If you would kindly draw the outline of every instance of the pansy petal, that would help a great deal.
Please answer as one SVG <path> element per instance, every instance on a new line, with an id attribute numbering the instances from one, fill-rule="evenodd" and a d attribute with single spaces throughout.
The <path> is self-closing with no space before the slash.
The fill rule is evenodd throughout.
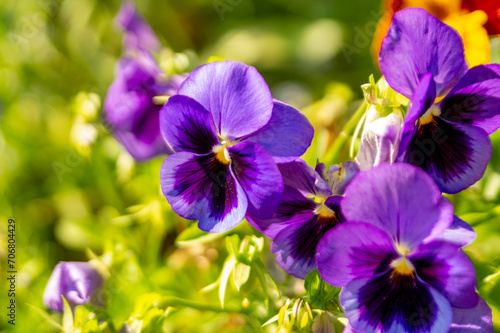
<path id="1" fill-rule="evenodd" d="M 142 127 L 138 127 L 137 129 L 129 131 L 125 131 L 117 129 L 113 133 L 116 138 L 126 149 L 131 156 L 138 161 L 144 161 L 161 154 L 172 154 L 173 152 L 164 139 L 160 132 L 157 122 L 155 126 L 150 125 Z"/>
<path id="2" fill-rule="evenodd" d="M 449 333 L 493 333 L 492 316 L 492 310 L 484 300 L 480 297 L 478 304 L 473 308 L 453 308 L 453 322 L 450 327 Z"/>
<path id="3" fill-rule="evenodd" d="M 486 132 L 482 129 L 475 126 L 448 122 L 439 117 L 435 117 L 433 121 L 425 125 L 421 125 L 409 145 L 405 157 L 404 161 L 420 167 L 430 174 L 441 190 L 446 193 L 457 193 L 471 186 L 483 176 L 492 153 L 492 145 Z"/>
<path id="4" fill-rule="evenodd" d="M 178 89 L 187 78 L 189 75 L 189 73 L 183 73 L 181 74 L 177 74 L 169 76 L 165 85 L 163 92 L 165 95 L 170 96 L 176 95 Z"/>
<path id="5" fill-rule="evenodd" d="M 436 97 L 436 85 L 432 73 L 426 73 L 422 75 L 422 76 L 416 90 L 413 95 L 411 102 L 411 106 L 408 112 L 405 117 L 405 121 L 414 123 L 420 117 L 433 105 Z"/>
<path id="6" fill-rule="evenodd" d="M 404 157 L 407 148 L 415 134 L 417 128 L 416 125 L 418 119 L 425 114 L 425 113 L 433 104 L 436 97 L 436 92 L 435 83 L 431 73 L 425 73 L 422 77 L 412 98 L 410 106 L 404 120 L 402 131 L 398 157 Z"/>
<path id="7" fill-rule="evenodd" d="M 150 56 L 142 52 L 136 58 L 126 57 L 122 58 L 117 67 L 117 76 L 109 88 L 106 97 L 104 104 L 105 118 L 114 128 L 125 130 L 129 130 L 139 122 L 144 116 L 150 116 L 154 113 L 156 114 L 161 107 L 153 103 L 153 97 L 158 93 L 160 88 L 155 79 L 159 72 L 158 66 Z"/>
<path id="8" fill-rule="evenodd" d="M 383 230 L 397 243 L 412 249 L 423 241 L 440 235 L 450 226 L 453 220 L 453 207 L 446 199 L 442 198 L 441 193 L 431 177 L 420 169 L 406 163 L 397 163 L 393 164 L 384 164 L 360 173 L 356 176 L 346 190 L 345 197 L 340 204 L 346 221 L 361 221 L 369 223 Z"/>
<path id="9" fill-rule="evenodd" d="M 233 171 L 239 183 L 245 192 L 248 199 L 248 213 L 259 218 L 271 218 L 275 212 L 281 200 L 284 185 L 282 177 L 276 164 L 271 156 L 258 144 L 246 141 L 231 147 L 227 147 L 231 160 Z"/>
<path id="10" fill-rule="evenodd" d="M 357 154 L 355 160 L 361 170 L 366 170 L 383 162 L 391 163 L 395 162 L 399 150 L 400 138 L 402 127 L 402 119 L 400 115 L 395 112 L 383 117 L 381 117 L 375 106 L 371 106 L 368 111 L 366 120 L 361 139 L 361 143 Z"/>
<path id="11" fill-rule="evenodd" d="M 302 155 L 311 144 L 314 135 L 314 131 L 312 126 L 306 117 L 296 109 L 280 101 L 274 100 L 274 105 L 271 119 L 264 127 L 246 137 L 245 140 L 256 142 L 272 155 L 277 163 L 284 163 L 293 161 Z"/>
<path id="12" fill-rule="evenodd" d="M 194 69 L 178 90 L 178 94 L 188 96 L 196 100 L 212 114 L 217 131 L 225 140 L 232 140 L 243 137 L 260 129 L 270 121 L 272 115 L 273 103 L 271 93 L 265 81 L 255 68 L 238 62 L 230 61 L 219 62 L 215 61 Z"/>
<path id="13" fill-rule="evenodd" d="M 374 226 L 366 223 L 348 221 L 348 222 L 340 224 L 325 234 L 317 248 L 317 261 L 318 269 L 322 277 L 329 283 L 336 286 L 345 286 L 352 280 L 356 278 L 362 278 L 372 276 L 379 269 L 384 268 L 389 270 L 391 260 L 397 257 L 397 253 L 394 247 L 392 239 L 386 233 Z"/>
<path id="14" fill-rule="evenodd" d="M 344 195 L 345 189 L 360 170 L 357 164 L 351 161 L 348 161 L 342 164 L 330 165 L 327 170 L 323 167 L 321 172 L 317 171 L 325 180 L 328 184 L 331 190 L 333 195 Z M 316 169 L 318 171 L 318 165 Z"/>
<path id="15" fill-rule="evenodd" d="M 63 312 L 63 301 L 61 296 L 65 297 L 71 306 L 79 305 L 87 303 L 92 295 L 99 289 L 103 282 L 103 278 L 93 265 L 87 262 L 60 262 L 55 268 L 48 282 L 44 292 L 43 299 L 44 304 L 54 311 Z"/>
<path id="16" fill-rule="evenodd" d="M 346 221 L 345 220 L 340 210 L 340 204 L 343 198 L 343 196 L 339 196 L 335 195 L 326 199 L 324 205 L 326 206 L 337 214 L 339 215 L 339 223 L 342 222 Z"/>
<path id="17" fill-rule="evenodd" d="M 495 132 L 500 126 L 500 65 L 496 64 L 478 66 L 469 70 L 455 88 L 443 100 L 440 104 L 442 112 L 441 116 L 448 121 L 469 124 L 481 127 L 489 134 Z"/>
<path id="18" fill-rule="evenodd" d="M 95 267 L 91 264 L 87 262 L 66 262 L 65 264 L 69 280 L 72 282 L 72 287 L 78 293 L 80 300 L 88 301 L 89 297 L 97 290 L 104 280 Z"/>
<path id="19" fill-rule="evenodd" d="M 452 309 L 447 299 L 436 290 L 423 282 L 417 280 L 412 283 L 405 281 L 395 281 L 391 279 L 391 274 L 387 273 L 371 277 L 354 280 L 345 287 L 341 294 L 340 299 L 350 323 L 355 331 L 362 332 L 393 333 L 407 332 L 418 333 L 438 333 L 447 332 L 452 320 Z"/>
<path id="20" fill-rule="evenodd" d="M 341 332 L 344 333 L 358 333 L 358 332 L 354 330 L 350 324 L 349 322 L 345 327 L 343 331 Z"/>
<path id="21" fill-rule="evenodd" d="M 174 211 L 179 215 L 187 219 L 198 220 L 200 229 L 211 232 L 220 232 L 228 230 L 240 223 L 244 218 L 248 205 L 245 193 L 230 170 L 229 166 L 218 162 L 214 154 L 199 155 L 187 152 L 180 152 L 172 155 L 165 160 L 161 168 L 160 177 L 162 191 Z"/>
<path id="22" fill-rule="evenodd" d="M 423 280 L 438 290 L 447 298 L 453 307 L 468 308 L 474 307 L 478 301 L 478 297 L 476 293 L 476 277 L 474 267 L 470 260 L 458 246 L 441 241 L 435 241 L 421 245 L 409 257 L 411 261 L 417 269 L 417 275 Z"/>
<path id="23" fill-rule="evenodd" d="M 341 222 L 336 216 L 327 218 L 321 217 L 315 215 L 311 220 L 307 220 L 302 223 L 295 223 L 286 227 L 277 234 L 273 241 L 271 249 L 273 253 L 278 254 L 277 261 L 280 266 L 289 274 L 299 278 L 304 279 L 306 275 L 316 268 L 316 260 L 315 256 L 317 252 L 317 247 L 319 242 L 323 237 L 327 231 L 331 229 Z M 338 215 L 338 204 L 336 212 Z"/>
<path id="24" fill-rule="evenodd" d="M 297 189 L 305 196 L 312 196 L 327 197 L 332 195 L 331 189 L 325 180 L 311 167 L 303 160 L 299 159 L 289 163 L 279 164 L 277 165 L 283 177 L 284 184 Z"/>
<path id="25" fill-rule="evenodd" d="M 136 9 L 132 1 L 128 1 L 123 3 L 115 19 L 127 32 L 124 39 L 124 45 L 126 49 L 131 50 L 138 48 L 150 51 L 158 51 L 160 48 L 160 44 L 153 30 L 144 18 Z"/>
<path id="26" fill-rule="evenodd" d="M 202 154 L 211 152 L 214 146 L 219 144 L 214 124 L 210 113 L 200 104 L 191 98 L 179 95 L 175 95 L 170 98 L 160 111 L 160 127 L 165 138 L 175 152 L 179 152 L 184 151 Z"/>
<path id="27" fill-rule="evenodd" d="M 476 233 L 472 227 L 467 223 L 461 219 L 454 215 L 454 220 L 452 224 L 442 235 L 438 237 L 438 239 L 454 244 L 460 247 L 466 246 L 472 243 L 477 237 Z"/>
<path id="28" fill-rule="evenodd" d="M 282 199 L 273 217 L 268 219 L 263 219 L 247 214 L 246 219 L 247 217 L 248 222 L 270 238 L 274 238 L 278 232 L 292 224 L 298 223 L 302 224 L 313 219 L 315 215 L 314 211 L 318 206 L 318 204 L 307 198 L 295 188 L 285 185 L 284 187 Z"/>
<path id="29" fill-rule="evenodd" d="M 318 241 L 324 233 L 315 216 L 311 220 L 293 224 L 286 227 L 275 236 L 270 250 L 277 255 L 277 262 L 288 274 L 299 278 L 304 279 L 306 275 L 316 268 L 315 254 Z"/>
<path id="30" fill-rule="evenodd" d="M 445 95 L 450 82 L 463 70 L 465 61 L 463 44 L 460 36 L 455 30 L 420 8 L 407 8 L 396 13 L 393 17 L 392 25 L 383 41 L 379 57 L 379 61 L 382 72 L 390 86 L 398 92 L 409 98 L 413 96 L 422 75 L 429 72 L 433 75 L 436 86 L 438 96 Z"/>

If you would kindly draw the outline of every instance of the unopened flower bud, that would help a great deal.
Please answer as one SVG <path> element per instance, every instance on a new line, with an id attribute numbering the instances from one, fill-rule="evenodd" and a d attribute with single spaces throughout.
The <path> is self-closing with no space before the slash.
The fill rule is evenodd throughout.
<path id="1" fill-rule="evenodd" d="M 44 304 L 53 311 L 63 312 L 64 305 L 62 295 L 66 299 L 71 307 L 88 303 L 91 297 L 102 284 L 103 278 L 96 268 L 91 264 L 87 262 L 60 262 L 55 268 L 48 282 L 44 292 L 43 299 Z"/>

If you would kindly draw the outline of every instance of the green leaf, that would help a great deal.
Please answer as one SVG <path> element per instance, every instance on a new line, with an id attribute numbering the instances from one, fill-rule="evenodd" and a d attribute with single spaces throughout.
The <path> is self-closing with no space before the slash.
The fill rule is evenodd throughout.
<path id="1" fill-rule="evenodd" d="M 278 321 L 279 317 L 281 313 L 281 310 L 279 314 L 278 312 L 278 314 L 274 316 L 263 324 L 263 325 L 260 326 L 263 327 L 264 327 L 274 322 Z"/>
<path id="2" fill-rule="evenodd" d="M 317 269 L 313 269 L 310 273 L 306 275 L 304 282 L 304 286 L 306 290 L 310 296 L 314 296 L 318 294 L 320 292 L 319 287 L 320 289 L 320 284 L 321 278 Z"/>
<path id="3" fill-rule="evenodd" d="M 258 278 L 262 287 L 266 298 L 265 301 L 266 307 L 269 307 L 269 294 L 266 280 L 265 275 L 266 271 L 260 259 L 256 258 L 252 263 L 252 267 Z"/>
<path id="4" fill-rule="evenodd" d="M 237 234 L 235 234 L 225 238 L 226 243 L 226 247 L 229 253 L 235 256 L 237 256 L 239 252 L 240 238 Z"/>
<path id="5" fill-rule="evenodd" d="M 240 291 L 241 286 L 247 282 L 250 276 L 251 268 L 252 267 L 244 263 L 240 262 L 235 265 L 233 272 L 233 280 L 237 290 Z"/>
<path id="6" fill-rule="evenodd" d="M 28 303 L 25 304 L 31 307 L 31 308 L 35 310 L 44 317 L 47 321 L 49 323 L 60 330 L 63 330 L 63 326 L 60 325 L 55 319 L 51 317 L 48 313 L 41 309 Z"/>
<path id="7" fill-rule="evenodd" d="M 71 308 L 65 298 L 62 296 L 64 304 L 64 309 L 62 321 L 64 333 L 72 333 L 74 324 L 73 317 L 73 313 Z"/>
<path id="8" fill-rule="evenodd" d="M 204 244 L 212 242 L 225 236 L 229 232 L 215 233 L 210 233 L 203 231 L 198 228 L 198 223 L 194 223 L 179 234 L 175 241 L 176 245 L 179 247 L 189 247 L 196 244 Z"/>
<path id="9" fill-rule="evenodd" d="M 317 269 L 315 269 L 305 277 L 304 286 L 307 292 L 305 298 L 314 308 L 323 309 L 336 307 L 337 301 L 337 297 L 341 290 L 341 288 L 335 287 L 329 284 L 322 279 Z"/>

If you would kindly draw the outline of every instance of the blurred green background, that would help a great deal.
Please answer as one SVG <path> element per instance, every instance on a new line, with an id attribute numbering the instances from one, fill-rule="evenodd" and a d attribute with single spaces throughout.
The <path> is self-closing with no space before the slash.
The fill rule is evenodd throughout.
<path id="1" fill-rule="evenodd" d="M 118 331 L 125 321 L 130 332 L 166 331 L 171 332 L 273 332 L 276 326 L 260 327 L 263 323 L 276 314 L 287 298 L 304 295 L 303 282 L 288 276 L 276 265 L 267 238 L 260 259 L 279 285 L 283 295 L 279 296 L 268 279 L 270 303 L 266 309 L 264 289 L 253 275 L 240 293 L 229 283 L 225 303 L 236 308 L 238 313 L 197 310 L 189 307 L 157 308 L 154 302 L 162 295 L 176 296 L 215 306 L 219 304 L 217 289 L 201 292 L 203 288 L 217 280 L 228 253 L 222 237 L 206 237 L 190 242 L 193 232 L 190 222 L 176 217 L 159 190 L 159 169 L 164 157 L 137 165 L 110 134 L 100 115 L 102 102 L 114 75 L 114 68 L 121 53 L 122 34 L 113 21 L 122 2 L 87 0 L 7 0 L 0 3 L 0 257 L 2 261 L 0 330 L 12 330 L 5 315 L 8 302 L 6 277 L 7 257 L 7 220 L 12 217 L 16 222 L 17 314 L 15 332 L 50 332 L 59 330 L 28 304 L 43 310 L 42 294 L 54 266 L 60 261 L 86 261 L 96 254 L 111 265 L 111 276 L 97 303 L 106 303 L 105 310 L 88 307 L 76 316 L 85 322 L 109 320 L 108 331 Z M 268 82 L 274 97 L 296 106 L 306 114 L 316 128 L 316 140 L 305 157 L 312 164 L 322 155 L 362 96 L 359 86 L 367 81 L 370 74 L 380 75 L 370 55 L 370 44 L 381 10 L 378 1 L 358 0 L 228 0 L 156 1 L 146 0 L 137 3 L 138 10 L 144 15 L 165 45 L 160 58 L 162 67 L 173 72 L 187 72 L 214 55 L 255 66 Z M 466 251 L 476 266 L 480 293 L 492 307 L 496 329 L 500 333 L 500 134 L 492 135 L 495 152 L 484 179 L 463 193 L 450 197 L 459 216 L 476 227 L 478 238 Z M 255 232 L 244 223 L 228 234 L 247 235 Z M 492 59 L 500 59 L 497 41 Z M 62 320 L 60 314 L 50 314 L 57 321 Z"/>

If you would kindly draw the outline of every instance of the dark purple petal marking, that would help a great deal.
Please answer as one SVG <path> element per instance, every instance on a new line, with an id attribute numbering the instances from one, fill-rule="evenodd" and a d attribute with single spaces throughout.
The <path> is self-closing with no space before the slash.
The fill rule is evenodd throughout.
<path id="1" fill-rule="evenodd" d="M 251 215 L 247 215 L 247 220 L 260 231 L 272 239 L 283 229 L 290 225 L 297 223 L 304 223 L 311 220 L 315 217 L 314 210 L 317 208 L 318 204 L 304 196 L 301 192 L 290 186 L 285 185 L 284 188 L 282 199 L 273 217 L 269 219 L 260 219 Z"/>
<path id="2" fill-rule="evenodd" d="M 331 189 L 326 181 L 315 170 L 302 160 L 299 159 L 290 163 L 278 164 L 278 168 L 283 176 L 284 184 L 293 187 L 301 192 L 305 196 L 327 197 L 332 195 Z"/>
<path id="3" fill-rule="evenodd" d="M 471 261 L 459 247 L 455 245 L 440 241 L 435 241 L 420 246 L 416 251 L 409 256 L 410 261 L 414 264 L 418 276 L 423 280 L 436 289 L 448 299 L 453 307 L 467 308 L 471 308 L 475 307 L 478 301 L 478 296 L 476 293 L 476 277 L 474 268 Z"/>
<path id="4" fill-rule="evenodd" d="M 175 95 L 170 98 L 160 111 L 160 127 L 165 138 L 175 152 L 186 151 L 201 154 L 212 152 L 214 146 L 220 143 L 217 137 L 215 127 L 210 113 L 197 102 L 189 97 L 179 95 Z"/>
<path id="5" fill-rule="evenodd" d="M 347 220 L 347 222 L 339 225 L 324 235 L 317 248 L 317 259 L 318 269 L 322 277 L 329 283 L 336 286 L 344 287 L 354 279 L 373 276 L 380 267 L 390 268 L 389 263 L 398 256 L 392 240 L 387 233 L 372 225 L 364 223 Z"/>
<path id="6" fill-rule="evenodd" d="M 453 308 L 453 322 L 448 333 L 493 333 L 492 314 L 492 310 L 484 300 L 480 297 L 478 304 L 473 308 Z"/>
<path id="7" fill-rule="evenodd" d="M 469 187 L 481 178 L 484 173 L 492 152 L 492 147 L 487 133 L 479 127 L 468 125 L 447 122 L 440 117 L 434 117 L 432 121 L 424 125 L 420 125 L 407 149 L 404 161 L 420 167 L 431 175 L 442 191 L 446 193 L 457 193 Z"/>
<path id="8" fill-rule="evenodd" d="M 446 298 L 430 286 L 411 275 L 403 275 L 395 276 L 389 270 L 369 278 L 355 280 L 347 285 L 341 295 L 340 299 L 345 308 L 346 314 L 355 330 L 361 332 L 395 332 L 418 333 L 446 333 L 452 320 L 452 309 Z"/>
<path id="9" fill-rule="evenodd" d="M 267 152 L 271 154 L 277 163 L 284 163 L 294 161 L 304 153 L 310 145 L 314 135 L 314 131 L 312 126 L 306 117 L 294 108 L 280 101 L 274 100 L 274 105 L 271 119 L 264 127 L 243 139 L 257 143 L 264 148 Z"/>
<path id="10" fill-rule="evenodd" d="M 463 45 L 460 35 L 453 29 L 422 9 L 416 8 L 407 8 L 396 13 L 393 17 L 392 24 L 382 44 L 379 59 L 381 70 L 387 81 L 393 89 L 409 98 L 412 97 L 422 76 L 426 73 L 432 73 L 436 85 L 437 97 L 447 93 L 452 88 L 448 85 L 462 74 L 466 68 Z"/>
<path id="11" fill-rule="evenodd" d="M 272 157 L 264 149 L 254 142 L 245 141 L 234 146 L 227 148 L 232 162 L 233 171 L 239 183 L 245 192 L 248 199 L 248 213 L 259 218 L 271 218 L 275 212 L 281 200 L 284 185 L 282 177 L 277 166 Z"/>
<path id="12" fill-rule="evenodd" d="M 405 246 L 411 250 L 423 241 L 432 239 L 442 234 L 451 224 L 453 220 L 453 207 L 446 199 L 442 198 L 440 191 L 431 177 L 421 169 L 405 163 L 397 163 L 393 164 L 383 164 L 360 173 L 354 178 L 346 190 L 345 197 L 341 204 L 342 211 L 347 221 L 362 221 L 371 224 L 384 231 L 393 239 L 394 243 Z"/>
<path id="13" fill-rule="evenodd" d="M 218 134 L 226 140 L 233 140 L 243 137 L 260 129 L 270 121 L 272 115 L 273 103 L 271 93 L 265 81 L 255 68 L 238 62 L 230 61 L 221 62 L 217 61 L 195 68 L 178 90 L 178 94 L 188 96 L 196 100 L 212 114 Z"/>
<path id="14" fill-rule="evenodd" d="M 431 73 L 425 73 L 422 77 L 413 96 L 408 112 L 405 116 L 401 134 L 401 141 L 399 147 L 398 160 L 404 159 L 405 153 L 418 128 L 418 121 L 434 103 L 436 96 L 436 90 L 434 81 Z"/>
<path id="15" fill-rule="evenodd" d="M 326 232 L 345 220 L 340 211 L 340 206 L 338 202 L 341 198 L 339 197 L 332 197 L 328 206 L 333 212 L 324 212 L 314 215 L 312 219 L 294 223 L 282 229 L 276 236 L 273 241 L 271 249 L 273 253 L 278 254 L 277 261 L 282 268 L 289 274 L 303 279 L 309 273 L 316 268 L 316 263 L 315 256 L 317 252 L 318 243 L 322 239 Z"/>
<path id="16" fill-rule="evenodd" d="M 480 127 L 490 134 L 496 131 L 500 126 L 500 65 L 496 64 L 490 65 L 483 65 L 475 67 L 469 70 L 455 88 L 441 101 L 440 106 L 442 112 L 441 117 L 451 122 L 455 122 L 474 125 Z"/>
<path id="17" fill-rule="evenodd" d="M 216 232 L 226 231 L 241 222 L 247 209 L 247 199 L 245 193 L 233 175 L 229 165 L 219 162 L 214 153 L 201 155 L 185 152 L 181 152 L 168 157 L 164 162 L 161 169 L 160 176 L 163 193 L 172 207 L 181 217 L 199 221 L 199 228 L 205 231 Z"/>

